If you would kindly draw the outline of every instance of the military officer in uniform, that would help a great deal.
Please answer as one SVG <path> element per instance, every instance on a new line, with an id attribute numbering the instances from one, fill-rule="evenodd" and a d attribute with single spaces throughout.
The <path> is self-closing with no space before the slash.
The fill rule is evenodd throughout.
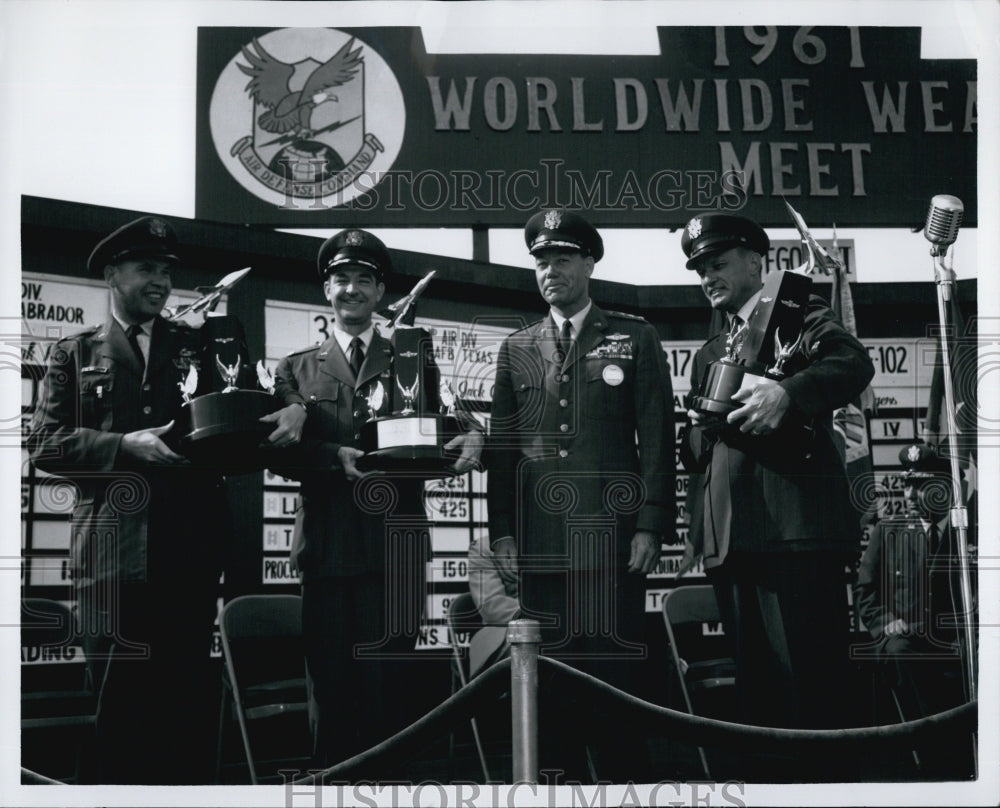
<path id="1" fill-rule="evenodd" d="M 702 552 L 737 663 L 737 693 L 743 722 L 786 727 L 832 727 L 846 720 L 849 626 L 846 567 L 857 555 L 860 532 L 851 508 L 845 471 L 831 436 L 832 411 L 856 398 L 875 372 L 864 346 L 848 333 L 821 299 L 813 295 L 807 304 L 801 346 L 786 362 L 784 380 L 767 380 L 734 396 L 740 407 L 722 418 L 688 410 L 692 427 L 681 437 L 690 470 L 703 472 L 702 530 L 690 532 L 704 544 L 688 551 L 689 557 Z M 691 391 L 698 391 L 709 364 L 726 355 L 727 332 L 736 336 L 757 305 L 762 287 L 762 258 L 770 248 L 767 234 L 755 221 L 736 215 L 713 214 L 694 217 L 685 228 L 680 244 L 712 307 L 727 315 L 727 329 L 709 340 L 696 354 L 691 373 Z M 790 768 L 783 776 L 810 775 Z"/>
<path id="2" fill-rule="evenodd" d="M 497 568 L 508 583 L 519 582 L 522 617 L 539 619 L 543 629 L 544 651 L 628 691 L 639 689 L 638 668 L 644 655 L 645 577 L 657 564 L 664 534 L 675 529 L 673 407 L 671 385 L 658 335 L 653 327 L 640 317 L 601 310 L 589 297 L 589 280 L 604 251 L 600 234 L 583 216 L 567 210 L 543 210 L 531 217 L 525 228 L 525 242 L 535 261 L 537 286 L 549 309 L 544 318 L 508 336 L 500 347 L 491 415 L 488 497 L 490 540 Z M 557 716 L 552 709 L 541 714 L 541 763 L 579 775 L 581 766 L 559 755 L 588 736 L 597 777 L 641 777 L 643 751 L 609 725 L 583 725 L 590 708 L 572 704 Z M 542 693 L 543 706 L 557 694 Z"/>
<path id="3" fill-rule="evenodd" d="M 958 572 L 957 545 L 947 516 L 951 498 L 950 463 L 924 443 L 912 443 L 899 451 L 907 513 L 882 519 L 874 527 L 861 560 L 855 590 L 860 617 L 875 642 L 875 651 L 890 669 L 890 678 L 905 698 L 907 717 L 912 719 L 959 704 L 963 700 L 960 693 L 961 673 L 957 651 L 956 627 L 961 617 Z"/>
<path id="4" fill-rule="evenodd" d="M 275 373 L 275 392 L 285 406 L 264 420 L 276 424 L 268 442 L 285 450 L 271 468 L 302 483 L 292 548 L 292 562 L 301 574 L 309 708 L 317 765 L 327 767 L 366 749 L 406 725 L 411 718 L 406 705 L 416 702 L 406 687 L 405 659 L 414 652 L 424 597 L 424 565 L 429 556 L 429 531 L 422 499 L 423 479 L 361 472 L 357 467 L 361 426 L 370 418 L 369 395 L 379 382 L 387 393 L 376 415 L 399 411 L 392 344 L 376 330 L 372 315 L 383 296 L 392 265 L 389 252 L 377 236 L 353 228 L 336 234 L 321 245 L 316 263 L 334 318 L 331 336 L 322 343 L 283 357 Z M 460 453 L 455 470 L 465 471 L 477 464 L 483 436 L 471 429 L 452 440 L 448 447 Z M 438 411 L 439 374 L 428 345 L 420 382 L 431 411 Z"/>
<path id="5" fill-rule="evenodd" d="M 110 313 L 104 324 L 59 341 L 52 349 L 50 366 L 43 380 L 27 443 L 35 466 L 74 482 L 77 496 L 71 526 L 72 575 L 82 630 L 82 642 L 93 682 L 98 687 L 97 739 L 98 781 L 105 783 L 209 783 L 214 761 L 214 720 L 218 699 L 212 695 L 210 653 L 222 554 L 232 530 L 221 477 L 211 470 L 192 466 L 175 449 L 169 432 L 183 405 L 179 384 L 198 361 L 203 344 L 198 330 L 159 316 L 171 291 L 171 272 L 179 261 L 178 239 L 171 225 L 158 217 L 142 217 L 114 231 L 95 247 L 86 264 L 90 274 L 102 276 L 110 289 Z"/>

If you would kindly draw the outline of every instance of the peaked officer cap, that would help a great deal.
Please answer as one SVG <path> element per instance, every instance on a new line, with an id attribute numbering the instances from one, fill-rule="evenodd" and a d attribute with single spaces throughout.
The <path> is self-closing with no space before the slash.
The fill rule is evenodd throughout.
<path id="1" fill-rule="evenodd" d="M 726 251 L 737 246 L 745 246 L 762 255 L 768 252 L 770 241 L 765 231 L 755 222 L 745 217 L 727 214 L 708 214 L 693 217 L 685 227 L 682 237 L 681 246 L 688 260 L 686 265 L 688 269 L 694 269 L 697 262 L 706 256 Z"/>
<path id="2" fill-rule="evenodd" d="M 950 463 L 947 458 L 941 456 L 932 448 L 924 443 L 916 442 L 903 447 L 899 453 L 899 460 L 903 468 L 902 477 L 907 480 L 929 479 L 935 476 L 950 474 Z"/>
<path id="3" fill-rule="evenodd" d="M 171 225 L 160 217 L 146 216 L 135 220 L 117 229 L 100 241 L 92 251 L 87 261 L 87 272 L 93 275 L 100 275 L 106 266 L 127 259 L 136 259 L 152 257 L 179 262 L 177 236 Z"/>
<path id="4" fill-rule="evenodd" d="M 326 240 L 320 248 L 317 259 L 317 267 L 320 278 L 324 279 L 338 268 L 349 265 L 370 269 L 375 275 L 378 281 L 384 281 L 385 277 L 392 272 L 392 264 L 388 250 L 381 240 L 369 232 L 358 229 L 348 229 L 340 232 Z"/>
<path id="5" fill-rule="evenodd" d="M 525 227 L 525 241 L 531 254 L 547 248 L 578 250 L 593 257 L 596 263 L 603 257 L 604 249 L 603 241 L 597 230 L 582 216 L 573 212 L 554 209 L 540 211 L 531 217 Z"/>

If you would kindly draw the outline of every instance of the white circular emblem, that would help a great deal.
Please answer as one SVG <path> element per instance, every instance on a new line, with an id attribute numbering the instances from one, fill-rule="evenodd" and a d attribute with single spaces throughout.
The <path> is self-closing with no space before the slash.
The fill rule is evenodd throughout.
<path id="1" fill-rule="evenodd" d="M 602 369 L 602 377 L 606 384 L 610 386 L 619 386 L 624 380 L 624 372 L 621 367 L 615 364 L 609 364 Z"/>
<path id="2" fill-rule="evenodd" d="M 384 59 L 364 42 L 341 31 L 327 28 L 290 28 L 270 32 L 245 43 L 221 71 L 210 101 L 209 124 L 216 151 L 223 165 L 240 185 L 262 200 L 284 208 L 304 211 L 343 206 L 373 188 L 398 157 L 405 128 L 405 105 L 398 82 Z"/>
<path id="3" fill-rule="evenodd" d="M 689 238 L 696 238 L 702 233 L 702 223 L 700 219 L 696 217 L 690 221 L 687 227 Z"/>

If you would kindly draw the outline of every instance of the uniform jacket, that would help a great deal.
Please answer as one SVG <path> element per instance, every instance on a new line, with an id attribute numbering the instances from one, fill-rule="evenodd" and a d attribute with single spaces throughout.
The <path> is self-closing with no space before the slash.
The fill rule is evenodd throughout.
<path id="1" fill-rule="evenodd" d="M 714 433 L 700 428 L 689 429 L 682 437 L 682 458 L 690 470 L 704 471 L 703 548 L 706 569 L 720 565 L 731 549 L 754 552 L 784 550 L 841 550 L 855 553 L 860 531 L 850 503 L 847 476 L 832 438 L 832 411 L 858 397 L 875 373 L 864 345 L 848 333 L 820 298 L 813 296 L 809 302 L 803 326 L 803 347 L 784 364 L 786 376 L 780 383 L 791 398 L 791 406 L 781 427 L 769 436 L 754 437 L 738 432 L 738 424 Z M 692 369 L 691 391 L 697 391 L 708 366 L 725 355 L 725 333 L 708 341 L 696 354 Z M 692 529 L 691 536 L 696 539 L 700 532 Z"/>
<path id="2" fill-rule="evenodd" d="M 887 518 L 875 525 L 860 564 L 855 590 L 860 617 L 873 638 L 879 640 L 884 637 L 884 627 L 898 618 L 906 621 L 913 633 L 946 644 L 954 639 L 955 629 L 933 625 L 932 617 L 954 614 L 961 608 L 956 560 L 952 557 L 956 546 L 947 522 L 940 528 L 935 543 L 918 518 Z"/>
<path id="3" fill-rule="evenodd" d="M 122 582 L 146 581 L 150 555 L 172 562 L 218 568 L 221 549 L 231 529 L 220 475 L 205 467 L 132 464 L 118 452 L 124 433 L 164 425 L 181 416 L 182 399 L 179 386 L 193 363 L 197 366 L 201 345 L 200 331 L 160 318 L 154 320 L 146 379 L 122 329 L 110 315 L 106 324 L 59 341 L 53 348 L 32 421 L 27 444 L 36 467 L 71 480 L 76 488 L 71 541 L 75 584 L 82 585 L 117 575 Z"/>
<path id="4" fill-rule="evenodd" d="M 559 569 L 594 569 L 626 563 L 635 530 L 642 529 L 661 535 L 674 529 L 676 515 L 673 404 L 670 380 L 658 336 L 651 325 L 639 317 L 603 311 L 593 305 L 564 365 L 556 361 L 556 330 L 550 316 L 510 335 L 500 347 L 491 414 L 488 503 L 491 543 L 508 535 L 517 539 L 523 567 Z M 609 528 L 614 530 L 611 557 L 598 557 L 567 537 L 582 530 L 606 535 Z"/>
<path id="5" fill-rule="evenodd" d="M 270 467 L 278 473 L 301 481 L 301 502 L 297 512 L 291 562 L 306 577 L 352 575 L 379 570 L 385 566 L 386 519 L 408 526 L 422 556 L 429 552 L 426 517 L 422 501 L 423 481 L 411 475 L 384 475 L 357 482 L 348 481 L 337 455 L 341 446 L 359 447 L 361 425 L 369 419 L 367 396 L 376 382 L 381 382 L 387 395 L 377 415 L 386 415 L 403 408 L 395 382 L 392 343 L 375 332 L 357 380 L 335 338 L 282 358 L 275 373 L 275 392 L 285 405 L 298 402 L 306 405 L 307 417 L 300 445 L 277 454 Z M 430 354 L 426 355 L 421 386 L 427 398 L 428 412 L 438 412 L 439 374 Z"/>

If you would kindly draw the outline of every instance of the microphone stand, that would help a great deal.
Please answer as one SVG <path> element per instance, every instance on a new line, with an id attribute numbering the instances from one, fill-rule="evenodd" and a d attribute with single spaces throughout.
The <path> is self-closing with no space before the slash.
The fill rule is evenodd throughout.
<path id="1" fill-rule="evenodd" d="M 947 303 L 954 292 L 955 273 L 943 263 L 949 244 L 932 244 L 931 253 L 934 263 L 940 333 L 939 337 L 943 367 L 943 382 L 945 397 L 945 411 L 949 450 L 953 505 L 950 509 L 950 523 L 956 535 L 959 564 L 961 607 L 961 629 L 959 636 L 966 691 L 969 702 L 977 698 L 976 664 L 976 643 L 968 551 L 968 514 L 960 482 L 956 412 L 949 342 L 948 338 L 949 328 Z"/>

